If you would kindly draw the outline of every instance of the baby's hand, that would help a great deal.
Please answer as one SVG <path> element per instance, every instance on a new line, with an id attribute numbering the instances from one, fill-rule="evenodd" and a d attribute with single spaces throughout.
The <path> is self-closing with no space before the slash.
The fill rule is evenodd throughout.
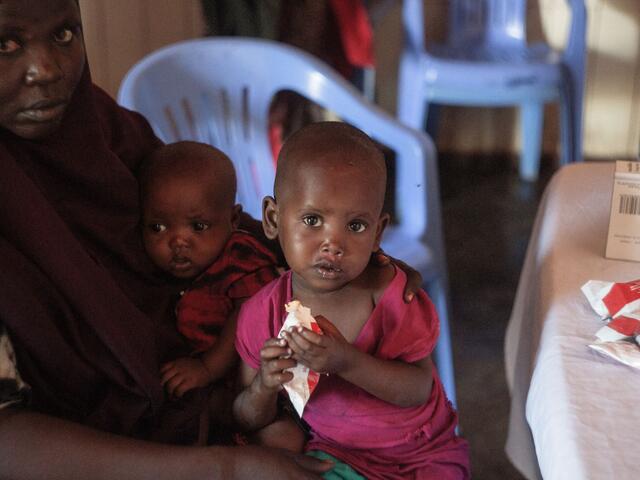
<path id="1" fill-rule="evenodd" d="M 334 325 L 328 319 L 317 315 L 316 320 L 323 333 L 319 334 L 303 327 L 294 328 L 284 334 L 288 344 L 293 353 L 293 358 L 318 373 L 339 373 L 348 367 L 348 352 L 352 347 Z"/>
<path id="2" fill-rule="evenodd" d="M 186 392 L 194 388 L 206 386 L 213 380 L 210 373 L 207 369 L 202 361 L 198 358 L 184 357 L 167 363 L 161 367 L 161 372 L 162 376 L 161 381 L 169 395 L 179 398 L 183 396 Z"/>
<path id="3" fill-rule="evenodd" d="M 262 386 L 271 390 L 280 390 L 283 384 L 289 382 L 293 377 L 293 373 L 284 370 L 295 367 L 296 361 L 291 358 L 291 351 L 287 346 L 287 342 L 281 338 L 271 338 L 265 342 L 260 352 L 261 360 L 261 364 L 259 376 Z"/>

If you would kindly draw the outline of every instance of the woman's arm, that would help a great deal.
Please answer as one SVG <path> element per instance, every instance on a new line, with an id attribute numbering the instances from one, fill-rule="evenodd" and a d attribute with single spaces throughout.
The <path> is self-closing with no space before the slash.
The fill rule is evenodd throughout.
<path id="1" fill-rule="evenodd" d="M 332 463 L 316 461 L 312 458 L 261 447 L 191 447 L 164 445 L 125 438 L 91 429 L 81 425 L 16 408 L 0 409 L 0 478 L 11 480 L 39 480 L 49 478 L 63 478 L 67 480 L 109 480 L 148 479 L 152 480 L 247 479 L 319 479 L 318 474 L 331 468 Z"/>
<path id="2" fill-rule="evenodd" d="M 388 256 L 381 248 L 371 256 L 371 263 L 379 267 L 385 267 L 392 263 L 402 270 L 406 275 L 407 279 L 403 293 L 403 296 L 405 303 L 410 303 L 418 290 L 421 288 L 423 281 L 421 274 L 416 270 L 401 260 Z"/>

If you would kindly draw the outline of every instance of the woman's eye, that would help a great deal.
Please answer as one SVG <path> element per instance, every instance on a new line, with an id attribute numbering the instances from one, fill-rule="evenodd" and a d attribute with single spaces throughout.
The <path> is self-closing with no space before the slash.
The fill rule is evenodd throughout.
<path id="1" fill-rule="evenodd" d="M 357 222 L 353 222 L 349 223 L 349 229 L 353 232 L 360 233 L 366 230 L 366 226 L 364 223 L 356 221 Z"/>
<path id="2" fill-rule="evenodd" d="M 74 36 L 74 31 L 70 28 L 62 28 L 54 34 L 54 39 L 57 43 L 62 44 L 68 44 L 73 40 Z"/>
<path id="3" fill-rule="evenodd" d="M 166 226 L 162 224 L 158 223 L 154 223 L 156 224 L 151 224 L 148 226 L 150 230 L 156 233 L 158 233 L 162 232 L 166 230 Z"/>
<path id="4" fill-rule="evenodd" d="M 321 223 L 320 218 L 314 215 L 306 215 L 308 216 L 304 216 L 302 220 L 305 225 L 315 227 L 315 226 L 319 226 Z"/>
<path id="5" fill-rule="evenodd" d="M 206 223 L 202 222 L 194 222 L 192 226 L 194 230 L 194 231 L 199 232 L 207 230 L 209 227 L 210 226 Z"/>
<path id="6" fill-rule="evenodd" d="M 0 54 L 10 54 L 16 51 L 21 48 L 20 44 L 16 41 L 11 39 L 0 39 Z"/>

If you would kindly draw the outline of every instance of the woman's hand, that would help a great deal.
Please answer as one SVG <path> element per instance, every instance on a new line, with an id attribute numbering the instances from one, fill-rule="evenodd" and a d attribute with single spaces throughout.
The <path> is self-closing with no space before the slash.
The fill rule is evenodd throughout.
<path id="1" fill-rule="evenodd" d="M 280 390 L 283 384 L 289 382 L 293 377 L 293 373 L 284 370 L 295 367 L 296 361 L 291 358 L 292 351 L 288 348 L 285 339 L 279 338 L 271 338 L 265 342 L 260 352 L 261 362 L 260 371 L 258 376 L 262 386 L 270 390 Z"/>
<path id="2" fill-rule="evenodd" d="M 407 278 L 403 294 L 405 303 L 410 303 L 417 291 L 421 288 L 423 281 L 421 274 L 416 270 L 407 264 L 400 260 L 389 256 L 381 249 L 378 250 L 371 255 L 371 264 L 383 267 L 392 263 L 398 266 L 406 274 Z"/>
<path id="3" fill-rule="evenodd" d="M 333 462 L 321 460 L 301 454 L 296 454 L 283 450 L 264 447 L 248 446 L 232 448 L 234 452 L 233 463 L 233 474 L 226 478 L 256 480 L 254 479 L 296 480 L 321 479 L 321 474 L 329 470 L 334 466 Z"/>
<path id="4" fill-rule="evenodd" d="M 303 327 L 296 327 L 283 333 L 293 354 L 293 358 L 318 373 L 338 373 L 348 367 L 348 352 L 353 348 L 334 325 L 327 319 L 319 315 L 315 318 L 323 333 L 319 334 Z"/>
<path id="5" fill-rule="evenodd" d="M 161 367 L 161 382 L 169 395 L 178 398 L 182 397 L 186 392 L 194 388 L 206 386 L 214 379 L 200 358 L 183 357 L 167 363 Z"/>

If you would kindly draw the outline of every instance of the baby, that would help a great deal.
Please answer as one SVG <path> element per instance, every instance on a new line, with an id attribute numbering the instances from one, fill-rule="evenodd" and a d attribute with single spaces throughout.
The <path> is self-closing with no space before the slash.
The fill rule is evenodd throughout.
<path id="1" fill-rule="evenodd" d="M 177 278 L 191 280 L 190 286 L 183 294 L 176 307 L 178 329 L 193 345 L 193 355 L 167 363 L 161 368 L 162 382 L 169 394 L 179 398 L 190 389 L 205 386 L 222 379 L 231 371 L 237 360 L 234 344 L 237 311 L 241 304 L 266 284 L 278 276 L 275 255 L 252 235 L 238 229 L 242 206 L 235 204 L 236 180 L 233 164 L 226 155 L 214 147 L 199 143 L 186 141 L 167 145 L 158 149 L 148 158 L 141 171 L 141 190 L 143 221 L 143 240 L 148 255 L 157 266 Z"/>
<path id="2" fill-rule="evenodd" d="M 236 346 L 241 357 L 241 379 L 244 389 L 234 401 L 234 416 L 245 429 L 255 431 L 269 426 L 277 417 L 277 397 L 283 394 L 282 386 L 293 378 L 289 371 L 297 362 L 322 375 L 304 410 L 303 419 L 310 427 L 310 439 L 304 449 L 312 455 L 333 460 L 337 469 L 353 478 L 414 478 L 469 479 L 468 446 L 464 440 L 456 436 L 457 417 L 446 396 L 430 357 L 440 329 L 435 309 L 426 294 L 420 290 L 410 304 L 401 297 L 406 275 L 393 265 L 373 268 L 368 260 L 377 249 L 390 216 L 382 212 L 386 181 L 386 169 L 383 155 L 370 138 L 357 129 L 339 121 L 310 124 L 292 135 L 283 147 L 278 160 L 274 197 L 266 197 L 263 203 L 263 226 L 267 237 L 278 239 L 291 270 L 269 284 L 244 304 L 238 319 Z M 294 299 L 311 309 L 323 334 L 299 327 L 284 332 L 284 338 L 277 338 L 285 317 L 284 305 Z"/>

